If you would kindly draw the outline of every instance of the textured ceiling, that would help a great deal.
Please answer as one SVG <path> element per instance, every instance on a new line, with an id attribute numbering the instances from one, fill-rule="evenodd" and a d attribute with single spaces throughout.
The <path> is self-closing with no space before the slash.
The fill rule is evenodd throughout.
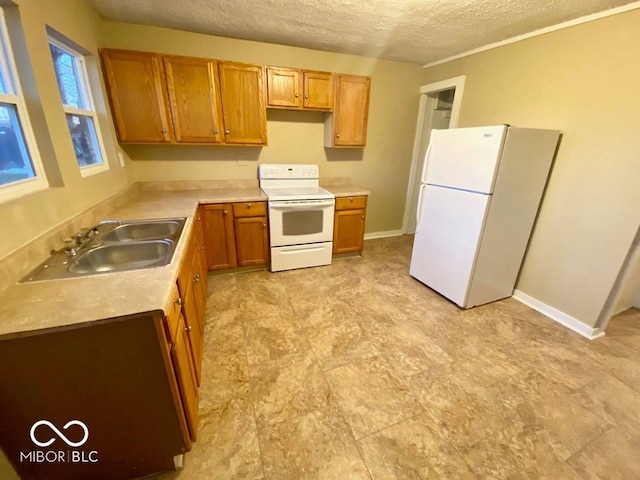
<path id="1" fill-rule="evenodd" d="M 229 37 L 424 64 L 439 60 L 500 41 L 577 18 L 634 2 L 627 0 L 272 0 L 86 0 L 104 18 L 115 21 L 158 26 Z"/>

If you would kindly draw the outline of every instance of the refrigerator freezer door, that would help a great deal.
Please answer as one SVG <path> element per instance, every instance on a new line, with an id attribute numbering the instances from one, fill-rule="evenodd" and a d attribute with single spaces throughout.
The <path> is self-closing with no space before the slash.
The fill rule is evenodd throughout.
<path id="1" fill-rule="evenodd" d="M 429 185 L 425 188 L 422 200 L 421 213 L 416 230 L 410 267 L 410 275 L 462 307 L 466 307 L 466 300 L 482 231 L 491 196 Z"/>
<path id="2" fill-rule="evenodd" d="M 492 193 L 502 147 L 507 129 L 506 125 L 479 127 L 441 130 L 433 130 L 431 134 L 431 143 L 428 153 L 423 174 L 422 183 L 442 186 L 482 193 Z"/>

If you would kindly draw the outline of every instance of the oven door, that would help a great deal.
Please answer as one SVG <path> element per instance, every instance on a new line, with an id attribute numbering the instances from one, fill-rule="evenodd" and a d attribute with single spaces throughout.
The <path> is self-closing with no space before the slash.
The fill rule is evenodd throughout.
<path id="1" fill-rule="evenodd" d="M 335 201 L 334 199 L 325 199 L 321 200 L 289 200 L 269 201 L 269 208 L 270 240 L 271 246 L 285 246 L 332 241 Z"/>

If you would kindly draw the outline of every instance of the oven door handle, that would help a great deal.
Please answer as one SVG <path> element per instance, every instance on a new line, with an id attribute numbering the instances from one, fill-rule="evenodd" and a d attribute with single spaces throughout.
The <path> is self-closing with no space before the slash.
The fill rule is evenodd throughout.
<path id="1" fill-rule="evenodd" d="M 274 201 L 269 203 L 269 208 L 280 209 L 284 210 L 287 209 L 311 209 L 319 207 L 330 207 L 335 205 L 335 201 L 333 200 L 320 201 L 316 202 L 308 202 L 300 201 L 302 202 L 292 201 Z"/>

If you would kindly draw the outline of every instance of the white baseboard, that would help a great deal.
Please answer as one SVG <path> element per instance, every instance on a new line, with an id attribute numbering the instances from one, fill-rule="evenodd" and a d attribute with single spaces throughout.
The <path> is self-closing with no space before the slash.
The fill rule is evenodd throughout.
<path id="1" fill-rule="evenodd" d="M 399 230 L 385 231 L 368 233 L 364 235 L 364 240 L 368 240 L 372 239 L 383 238 L 398 236 L 402 235 L 404 234 L 403 230 Z"/>
<path id="2" fill-rule="evenodd" d="M 605 332 L 599 328 L 594 328 L 589 326 L 575 318 L 536 299 L 516 289 L 513 294 L 513 298 L 534 309 L 551 319 L 557 322 L 588 339 L 594 340 L 605 335 Z"/>

